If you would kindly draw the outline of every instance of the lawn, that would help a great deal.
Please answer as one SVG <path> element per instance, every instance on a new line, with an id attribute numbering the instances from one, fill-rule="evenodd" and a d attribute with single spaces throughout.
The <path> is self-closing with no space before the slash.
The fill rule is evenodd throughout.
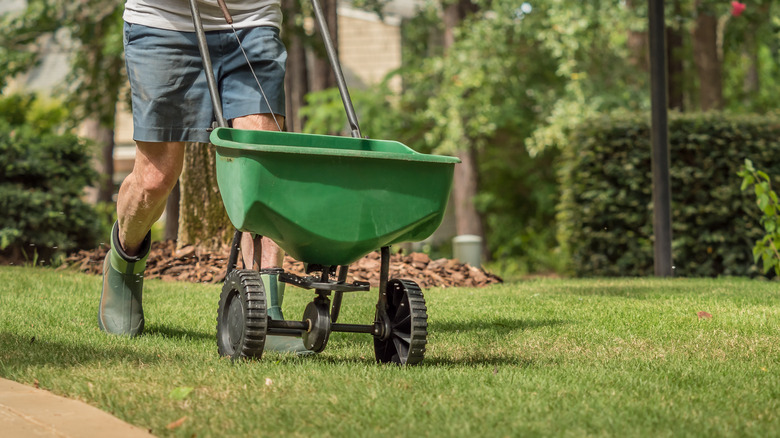
<path id="1" fill-rule="evenodd" d="M 297 357 L 266 353 L 261 361 L 232 362 L 217 356 L 214 330 L 219 286 L 147 281 L 145 295 L 147 334 L 136 339 L 108 336 L 97 330 L 96 317 L 100 278 L 42 268 L 0 267 L 0 376 L 85 401 L 160 436 L 241 436 L 258 435 L 355 437 L 380 436 L 780 436 L 780 283 L 742 279 L 632 279 L 540 280 L 473 289 L 432 289 L 425 291 L 429 317 L 429 343 L 425 361 L 418 367 L 401 367 L 375 364 L 370 335 L 333 333 L 325 351 L 317 356 Z M 340 322 L 366 324 L 372 321 L 376 293 L 347 294 Z M 301 314 L 312 293 L 293 289 L 284 306 L 289 318 Z M 712 318 L 699 318 L 697 312 L 708 312 Z"/>

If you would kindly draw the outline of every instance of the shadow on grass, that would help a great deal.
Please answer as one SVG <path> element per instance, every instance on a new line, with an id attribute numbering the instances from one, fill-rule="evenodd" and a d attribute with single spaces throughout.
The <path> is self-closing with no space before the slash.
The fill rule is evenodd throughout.
<path id="1" fill-rule="evenodd" d="M 133 362 L 141 364 L 147 364 L 157 362 L 161 360 L 160 356 L 154 352 L 143 352 L 131 345 L 123 345 L 107 337 L 105 344 L 96 345 L 85 342 L 65 342 L 48 339 L 44 336 L 38 337 L 32 337 L 24 336 L 13 333 L 0 333 L 0 363 L 5 368 L 25 368 L 33 366 L 74 367 L 90 363 Z M 171 360 L 169 357 L 163 360 Z"/>
<path id="2" fill-rule="evenodd" d="M 566 292 L 576 295 L 585 296 L 594 296 L 617 297 L 636 299 L 645 299 L 649 296 L 658 293 L 658 289 L 653 287 L 621 283 L 620 285 L 610 285 L 612 284 L 596 285 L 590 284 L 576 285 L 567 287 Z"/>
<path id="3" fill-rule="evenodd" d="M 144 336 L 157 336 L 168 339 L 176 339 L 185 341 L 188 340 L 216 340 L 216 330 L 212 333 L 208 333 L 189 330 L 178 327 L 167 327 L 169 326 L 155 324 L 148 327 L 144 330 Z"/>
<path id="4" fill-rule="evenodd" d="M 429 333 L 438 331 L 453 332 L 477 330 L 487 330 L 496 331 L 501 333 L 519 330 L 523 331 L 566 324 L 568 321 L 556 319 L 531 320 L 523 319 L 499 318 L 491 318 L 493 319 L 460 321 L 438 321 L 429 323 L 428 329 Z"/>
<path id="5" fill-rule="evenodd" d="M 471 367 L 497 366 L 507 366 L 523 368 L 540 365 L 541 361 L 531 357 L 525 357 L 509 354 L 492 354 L 488 352 L 474 352 L 468 357 L 453 358 L 441 357 L 427 357 L 419 364 L 412 367 L 415 368 Z M 296 362 L 309 361 L 332 365 L 343 365 L 352 364 L 394 367 L 399 367 L 399 364 L 387 363 L 377 363 L 372 350 L 367 350 L 360 358 L 351 357 L 347 358 L 343 357 L 324 355 L 315 355 L 299 357 L 288 355 L 283 355 L 278 358 L 274 357 L 278 362 Z M 549 360 L 544 363 L 549 365 Z"/>

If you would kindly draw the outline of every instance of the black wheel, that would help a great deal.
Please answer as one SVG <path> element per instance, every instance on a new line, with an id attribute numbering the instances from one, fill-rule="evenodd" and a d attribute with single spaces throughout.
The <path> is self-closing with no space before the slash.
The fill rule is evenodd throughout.
<path id="1" fill-rule="evenodd" d="M 387 287 L 387 304 L 386 311 L 390 328 L 389 336 L 384 340 L 379 337 L 375 337 L 374 344 L 376 360 L 381 363 L 395 363 L 403 365 L 414 365 L 419 363 L 423 360 L 427 341 L 427 310 L 422 292 L 416 283 L 409 280 L 399 280 L 395 279 L 389 281 Z M 382 317 L 378 315 L 378 319 L 381 323 Z"/>
<path id="2" fill-rule="evenodd" d="M 250 270 L 233 270 L 227 276 L 220 297 L 217 321 L 217 342 L 219 355 L 228 356 L 235 360 L 241 358 L 252 358 L 261 359 L 264 347 L 268 324 L 266 301 L 264 288 L 259 272 Z"/>
<path id="3" fill-rule="evenodd" d="M 331 323 L 329 311 L 329 301 L 326 297 L 318 296 L 315 300 L 307 305 L 304 312 L 303 320 L 308 322 L 310 326 L 309 330 L 302 333 L 302 340 L 306 349 L 318 353 L 323 351 L 328 341 L 331 329 Z"/>

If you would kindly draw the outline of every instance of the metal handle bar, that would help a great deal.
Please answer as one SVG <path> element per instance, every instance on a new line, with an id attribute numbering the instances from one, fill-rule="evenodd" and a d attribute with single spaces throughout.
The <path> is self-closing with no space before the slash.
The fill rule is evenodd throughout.
<path id="1" fill-rule="evenodd" d="M 220 127 L 228 127 L 228 124 L 222 113 L 222 107 L 210 58 L 205 34 L 196 0 L 189 0 L 193 22 L 197 37 L 199 50 L 202 58 L 209 92 L 211 98 L 217 124 Z"/>

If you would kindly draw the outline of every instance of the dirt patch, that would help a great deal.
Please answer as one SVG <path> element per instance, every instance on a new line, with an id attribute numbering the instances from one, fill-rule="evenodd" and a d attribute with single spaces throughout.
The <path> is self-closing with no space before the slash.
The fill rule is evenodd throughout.
<path id="1" fill-rule="evenodd" d="M 153 242 L 144 278 L 159 278 L 166 281 L 184 281 L 200 283 L 218 283 L 223 282 L 229 254 L 229 248 L 211 252 L 195 246 L 185 246 L 177 251 L 175 241 Z M 412 253 L 407 255 L 396 253 L 391 255 L 390 268 L 390 278 L 411 279 L 423 288 L 438 287 L 481 287 L 503 282 L 501 278 L 484 270 L 446 258 L 431 260 L 425 253 Z M 100 275 L 107 248 L 103 247 L 90 251 L 84 250 L 71 254 L 59 269 L 77 270 L 84 273 Z M 374 286 L 378 285 L 380 266 L 380 256 L 378 252 L 372 252 L 350 266 L 348 281 L 368 281 Z M 284 266 L 284 270 L 297 275 L 305 276 L 304 264 L 286 256 Z"/>

